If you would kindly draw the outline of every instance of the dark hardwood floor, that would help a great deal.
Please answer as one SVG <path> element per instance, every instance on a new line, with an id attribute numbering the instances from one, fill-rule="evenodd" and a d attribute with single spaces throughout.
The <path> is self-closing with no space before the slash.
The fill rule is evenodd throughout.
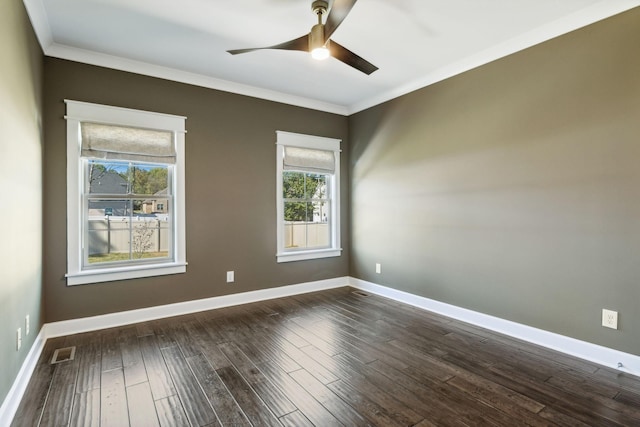
<path id="1" fill-rule="evenodd" d="M 350 288 L 332 290 L 159 320 L 106 330 L 52 339 L 48 341 L 14 420 L 13 426 L 313 426 L 478 426 L 485 425 L 640 426 L 640 378 L 593 364 L 373 295 L 362 296 Z M 49 364 L 55 349 L 76 345 L 75 360 L 53 365 Z"/>

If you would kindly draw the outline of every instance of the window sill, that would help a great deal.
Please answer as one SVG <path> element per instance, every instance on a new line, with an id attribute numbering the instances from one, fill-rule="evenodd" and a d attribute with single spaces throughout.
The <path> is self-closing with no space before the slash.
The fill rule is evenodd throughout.
<path id="1" fill-rule="evenodd" d="M 131 279 L 185 273 L 187 262 L 177 262 L 173 263 L 147 265 L 141 266 L 141 265 L 126 267 L 121 267 L 98 269 L 66 274 L 67 284 L 69 286 Z"/>
<path id="2" fill-rule="evenodd" d="M 299 261 L 305 260 L 316 259 L 341 256 L 342 249 L 329 248 L 329 249 L 314 250 L 304 251 L 297 251 L 278 253 L 277 256 L 277 263 Z"/>

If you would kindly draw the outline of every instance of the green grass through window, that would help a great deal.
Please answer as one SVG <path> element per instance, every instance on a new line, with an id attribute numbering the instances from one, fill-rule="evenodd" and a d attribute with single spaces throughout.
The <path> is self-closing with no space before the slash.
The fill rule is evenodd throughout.
<path id="1" fill-rule="evenodd" d="M 123 253 L 94 254 L 87 257 L 90 264 L 94 263 L 98 263 L 120 261 L 129 261 L 129 253 Z M 168 251 L 162 251 L 160 252 L 153 252 L 133 253 L 133 259 L 163 258 L 168 256 Z"/>

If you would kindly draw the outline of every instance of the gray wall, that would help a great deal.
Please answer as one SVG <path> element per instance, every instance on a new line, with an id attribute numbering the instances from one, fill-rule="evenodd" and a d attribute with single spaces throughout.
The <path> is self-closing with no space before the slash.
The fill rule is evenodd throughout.
<path id="1" fill-rule="evenodd" d="M 51 58 L 45 58 L 45 138 L 46 156 L 44 166 L 45 197 L 44 206 L 44 285 L 46 322 L 63 320 L 317 280 L 346 276 L 348 272 L 348 250 L 341 257 L 277 264 L 276 259 L 276 207 L 275 203 L 276 173 L 275 147 L 276 129 L 343 139 L 342 199 L 344 209 L 342 227 L 343 247 L 348 248 L 348 119 L 344 117 L 149 77 Z M 187 274 L 67 287 L 64 278 L 66 267 L 66 131 L 64 98 L 187 116 L 186 158 Z M 226 284 L 226 270 L 235 270 L 235 284 Z"/>
<path id="2" fill-rule="evenodd" d="M 41 107 L 42 55 L 23 6 L 21 0 L 7 0 L 0 2 L 0 57 L 2 61 L 0 68 L 0 128 L 2 132 L 0 139 L 0 222 L 3 226 L 0 248 L 0 366 L 0 403 L 4 400 L 42 324 L 41 316 L 42 228 L 42 174 Z M 16 352 L 16 329 L 22 327 L 23 341 L 21 349 Z M 24 336 L 26 314 L 30 315 L 31 330 L 29 336 Z"/>
<path id="3" fill-rule="evenodd" d="M 640 126 L 640 8 L 636 9 L 510 56 L 350 117 L 352 240 L 350 275 L 408 292 L 628 352 L 640 354 Z M 619 311 L 620 331 L 600 327 L 602 307 Z M 375 262 L 382 263 L 382 274 L 375 274 Z"/>

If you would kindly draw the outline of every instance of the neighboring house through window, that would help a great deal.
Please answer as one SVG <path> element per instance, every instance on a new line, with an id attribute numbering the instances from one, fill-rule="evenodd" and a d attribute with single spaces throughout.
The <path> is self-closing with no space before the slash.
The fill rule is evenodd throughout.
<path id="1" fill-rule="evenodd" d="M 337 256 L 341 255 L 340 236 L 340 208 L 339 203 L 340 173 L 340 140 L 287 132 L 277 131 L 277 262 L 284 262 Z"/>
<path id="2" fill-rule="evenodd" d="M 67 284 L 73 285 L 186 272 L 185 238 L 184 167 L 184 117 L 67 100 L 67 199 L 68 261 Z"/>

